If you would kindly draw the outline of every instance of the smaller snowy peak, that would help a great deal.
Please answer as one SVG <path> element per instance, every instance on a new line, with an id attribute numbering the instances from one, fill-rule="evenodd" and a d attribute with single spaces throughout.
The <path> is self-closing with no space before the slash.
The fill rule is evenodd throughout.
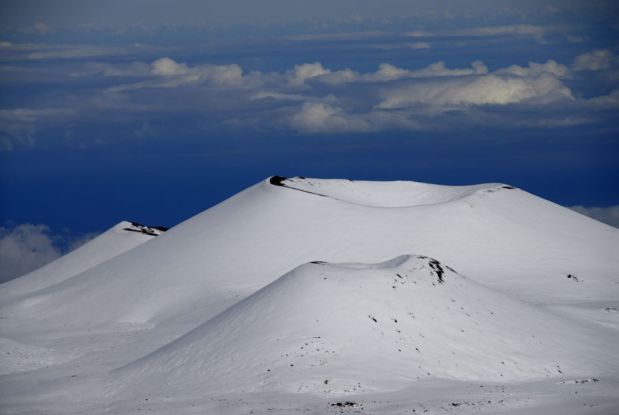
<path id="1" fill-rule="evenodd" d="M 437 259 L 424 256 L 404 255 L 378 264 L 310 262 L 297 268 L 185 335 L 147 356 L 112 372 L 107 388 L 112 392 L 149 396 L 161 392 L 192 395 L 210 391 L 236 390 L 251 393 L 265 390 L 340 395 L 377 391 L 398 391 L 413 382 L 434 377 L 478 381 L 516 381 L 554 377 L 587 375 L 608 360 L 612 352 L 601 347 L 591 333 L 538 308 L 500 294 L 468 279 Z"/>
<path id="2" fill-rule="evenodd" d="M 161 226 L 149 226 L 141 224 L 136 222 L 128 221 L 123 221 L 114 227 L 114 229 L 140 233 L 151 236 L 158 236 L 167 231 L 169 228 Z"/>
<path id="3" fill-rule="evenodd" d="M 369 207 L 399 208 L 446 203 L 461 199 L 477 193 L 493 193 L 499 191 L 516 189 L 511 185 L 493 183 L 468 186 L 451 186 L 437 185 L 411 181 L 387 181 L 383 182 L 371 181 L 362 181 L 343 179 L 319 179 L 300 177 L 287 178 L 282 176 L 272 176 L 267 181 L 272 185 L 282 187 L 346 202 Z"/>
<path id="4" fill-rule="evenodd" d="M 116 225 L 87 242 L 83 245 L 50 263 L 30 273 L 0 285 L 0 308 L 21 299 L 22 295 L 40 290 L 62 282 L 94 267 L 151 240 L 156 236 L 160 235 L 168 229 L 160 226 L 146 226 L 135 222 L 121 221 Z"/>

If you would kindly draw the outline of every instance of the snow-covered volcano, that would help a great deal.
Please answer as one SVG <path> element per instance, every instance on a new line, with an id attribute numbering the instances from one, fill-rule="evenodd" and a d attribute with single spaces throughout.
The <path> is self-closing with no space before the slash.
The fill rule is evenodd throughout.
<path id="1" fill-rule="evenodd" d="M 129 406 L 139 396 L 167 396 L 172 399 L 194 399 L 238 393 L 309 393 L 315 397 L 394 392 L 432 381 L 513 383 L 612 378 L 619 368 L 619 360 L 613 346 L 619 338 L 619 231 L 509 185 L 442 186 L 411 182 L 374 182 L 272 177 L 166 231 L 122 223 L 66 257 L 0 287 L 0 328 L 10 348 L 37 351 L 39 371 L 5 356 L 0 364 L 24 372 L 0 380 L 11 408 L 36 407 L 36 401 L 16 392 L 26 381 L 45 385 L 39 396 L 65 395 L 97 413 L 111 402 Z M 154 410 L 176 412 L 161 402 Z"/>
<path id="2" fill-rule="evenodd" d="M 460 275 L 448 266 L 434 259 L 421 256 L 402 256 L 375 265 L 311 263 L 297 268 L 176 341 L 113 373 L 111 377 L 111 387 L 123 392 L 195 394 L 203 390 L 251 392 L 273 390 L 332 394 L 381 390 L 400 390 L 416 380 L 432 376 L 465 380 L 510 381 L 554 376 L 563 373 L 573 376 L 585 376 L 602 371 L 619 370 L 619 365 L 608 366 L 613 356 L 591 330 L 572 324 L 545 311 L 493 291 Z M 165 384 L 152 380 L 166 378 Z"/>

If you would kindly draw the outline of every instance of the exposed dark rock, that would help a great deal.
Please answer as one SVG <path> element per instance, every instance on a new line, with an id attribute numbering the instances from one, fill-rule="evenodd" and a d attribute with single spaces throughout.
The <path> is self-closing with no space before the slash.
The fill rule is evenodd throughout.
<path id="1" fill-rule="evenodd" d="M 274 175 L 276 176 L 272 176 L 269 180 L 270 184 L 278 186 L 284 186 L 283 181 L 287 180 L 287 178 L 282 176 Z"/>
<path id="2" fill-rule="evenodd" d="M 430 259 L 429 262 L 430 267 L 433 269 L 438 278 L 438 283 L 443 283 L 444 281 L 443 276 L 445 272 L 440 263 L 440 262 L 434 259 Z"/>
<path id="3" fill-rule="evenodd" d="M 152 236 L 157 236 L 169 229 L 168 227 L 158 226 L 148 226 L 135 222 L 130 222 L 132 227 L 125 227 L 124 230 L 134 232 L 146 234 Z"/>

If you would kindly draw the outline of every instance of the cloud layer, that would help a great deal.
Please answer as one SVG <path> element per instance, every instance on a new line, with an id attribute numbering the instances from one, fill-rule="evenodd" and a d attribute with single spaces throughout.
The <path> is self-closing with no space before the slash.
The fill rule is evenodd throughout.
<path id="1" fill-rule="evenodd" d="M 112 123 L 134 132 L 136 137 L 144 138 L 156 133 L 158 120 L 170 116 L 184 117 L 203 130 L 242 129 L 288 131 L 293 134 L 322 134 L 367 133 L 386 131 L 455 130 L 472 127 L 510 128 L 553 127 L 597 122 L 608 118 L 609 113 L 618 107 L 619 61 L 610 49 L 599 49 L 575 55 L 569 64 L 550 59 L 543 61 L 504 65 L 492 69 L 481 60 L 472 60 L 468 65 L 452 66 L 440 60 L 423 66 L 409 68 L 386 62 L 378 64 L 375 70 L 361 71 L 351 68 L 331 68 L 319 61 L 299 63 L 278 71 L 245 70 L 239 63 L 191 63 L 165 55 L 148 61 L 122 59 L 111 62 L 78 61 L 71 63 L 68 72 L 61 63 L 58 70 L 37 71 L 31 67 L 21 70 L 18 63 L 46 53 L 41 45 L 21 45 L 4 42 L 3 47 L 14 64 L 0 65 L 0 71 L 6 80 L 14 78 L 23 82 L 60 82 L 69 90 L 72 84 L 80 85 L 79 89 L 55 100 L 59 104 L 53 107 L 21 107 L 0 109 L 0 149 L 10 149 L 17 145 L 35 145 L 38 131 L 47 128 L 65 129 L 62 137 L 72 137 L 72 131 L 64 126 L 85 123 Z M 529 25 L 481 27 L 455 32 L 451 36 L 483 37 L 500 36 L 541 36 L 553 30 Z M 590 79 L 598 83 L 595 97 L 580 89 Z M 49 51 L 56 59 L 72 54 L 58 45 Z M 430 37 L 422 31 L 407 34 L 413 37 Z M 73 53 L 79 56 L 84 48 L 79 46 Z"/>

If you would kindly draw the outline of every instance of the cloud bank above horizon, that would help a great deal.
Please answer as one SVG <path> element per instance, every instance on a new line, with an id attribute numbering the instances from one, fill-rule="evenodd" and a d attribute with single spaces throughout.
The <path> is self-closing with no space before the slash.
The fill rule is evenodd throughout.
<path id="1" fill-rule="evenodd" d="M 55 107 L 17 107 L 0 109 L 0 144 L 5 150 L 17 145 L 35 146 L 38 131 L 48 126 L 100 120 L 104 118 L 146 126 L 156 118 L 178 114 L 200 120 L 205 128 L 274 130 L 302 134 L 370 133 L 399 130 L 424 131 L 458 129 L 476 126 L 507 128 L 570 126 L 604 120 L 608 112 L 617 110 L 619 103 L 619 69 L 617 56 L 608 48 L 576 55 L 571 62 L 560 63 L 553 59 L 542 62 L 529 61 L 526 65 L 511 64 L 491 70 L 483 61 L 475 60 L 463 67 L 450 67 L 442 60 L 417 68 L 403 68 L 390 63 L 380 63 L 374 71 L 362 72 L 351 68 L 331 69 L 319 62 L 301 63 L 280 71 L 245 70 L 240 64 L 185 63 L 165 56 L 149 62 L 133 61 L 119 63 L 80 61 L 71 65 L 70 71 L 50 70 L 44 72 L 22 71 L 19 65 L 0 65 L 6 79 L 21 78 L 18 82 L 50 82 L 82 85 L 81 97 L 72 92 L 59 98 Z M 603 78 L 607 85 L 598 95 L 587 97 L 579 89 L 583 79 Z M 147 127 L 134 126 L 137 135 L 148 135 Z M 19 45 L 4 46 L 10 52 L 24 48 Z M 133 117 L 132 122 L 125 118 L 129 112 Z M 24 56 L 13 58 L 19 62 Z"/>

